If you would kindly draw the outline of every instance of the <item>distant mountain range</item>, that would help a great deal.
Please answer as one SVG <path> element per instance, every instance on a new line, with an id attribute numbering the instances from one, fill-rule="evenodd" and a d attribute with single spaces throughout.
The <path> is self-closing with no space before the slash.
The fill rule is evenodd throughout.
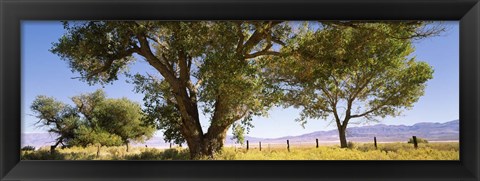
<path id="1" fill-rule="evenodd" d="M 352 127 L 347 129 L 347 140 L 357 142 L 371 142 L 374 136 L 376 137 L 378 142 L 405 142 L 413 136 L 424 138 L 430 141 L 459 141 L 459 120 L 455 120 L 443 123 L 430 123 L 424 122 L 415 124 L 411 126 L 401 125 L 391 125 L 379 124 L 370 126 Z M 334 130 L 324 131 L 318 131 L 297 136 L 289 136 L 277 138 L 262 138 L 245 136 L 245 140 L 249 140 L 250 143 L 256 143 L 260 141 L 263 143 L 284 143 L 287 139 L 292 143 L 314 142 L 316 138 L 322 143 L 338 141 L 338 132 L 335 128 Z M 48 133 L 24 133 L 22 136 L 22 146 L 30 145 L 38 148 L 42 146 L 51 145 L 54 141 L 55 135 Z M 139 143 L 133 144 L 138 146 L 143 145 L 147 145 L 150 147 L 169 147 L 169 143 L 165 143 L 162 136 L 160 135 L 152 138 L 144 143 Z M 231 136 L 227 136 L 226 143 L 228 145 L 233 145 L 234 141 Z"/>

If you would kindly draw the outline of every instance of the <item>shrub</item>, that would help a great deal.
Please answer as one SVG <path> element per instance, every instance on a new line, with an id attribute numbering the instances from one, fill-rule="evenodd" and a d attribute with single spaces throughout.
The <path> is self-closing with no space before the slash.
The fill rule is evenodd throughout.
<path id="1" fill-rule="evenodd" d="M 350 149 L 355 149 L 357 146 L 354 142 L 350 141 L 347 143 L 347 147 Z"/>
<path id="2" fill-rule="evenodd" d="M 429 142 L 425 139 L 416 137 L 418 138 L 415 139 L 417 139 L 417 143 L 427 143 Z M 413 144 L 413 138 L 410 138 L 408 142 L 408 143 Z"/>
<path id="3" fill-rule="evenodd" d="M 188 160 L 189 156 L 188 152 L 186 150 L 168 149 L 162 151 L 155 149 L 151 149 L 153 150 L 149 150 L 139 153 L 141 154 L 134 154 L 125 156 L 126 161 L 127 160 Z"/>
<path id="4" fill-rule="evenodd" d="M 358 145 L 356 149 L 360 151 L 367 152 L 367 151 L 376 150 L 374 146 L 374 144 L 361 144 L 359 145 Z"/>
<path id="5" fill-rule="evenodd" d="M 127 160 L 160 160 L 162 152 L 159 152 L 161 151 L 154 149 L 156 150 L 148 150 L 139 154 L 129 155 L 128 155 L 124 158 Z"/>
<path id="6" fill-rule="evenodd" d="M 35 151 L 35 147 L 31 146 L 27 145 L 29 146 L 25 146 L 20 149 L 23 151 Z"/>
<path id="7" fill-rule="evenodd" d="M 64 155 L 57 152 L 55 152 L 52 154 L 51 155 L 50 151 L 44 150 L 37 150 L 39 151 L 29 152 L 25 152 L 21 154 L 21 160 L 65 160 L 65 159 Z"/>

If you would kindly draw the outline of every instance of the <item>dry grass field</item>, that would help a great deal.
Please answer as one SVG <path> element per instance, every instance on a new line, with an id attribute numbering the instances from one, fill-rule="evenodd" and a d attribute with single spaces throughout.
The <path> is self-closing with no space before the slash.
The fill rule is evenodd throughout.
<path id="1" fill-rule="evenodd" d="M 248 150 L 244 146 L 228 146 L 223 148 L 222 152 L 215 156 L 215 160 L 459 160 L 459 142 L 445 142 L 421 143 L 416 150 L 412 144 L 396 142 L 398 143 L 378 143 L 378 149 L 371 143 L 349 143 L 350 148 L 342 149 L 335 145 L 321 144 L 318 149 L 311 145 L 294 144 L 290 145 L 290 151 L 287 150 L 286 145 L 272 144 L 263 144 L 261 151 L 257 145 L 250 145 Z M 21 156 L 21 160 L 189 160 L 188 149 L 179 147 L 168 149 L 137 147 L 130 148 L 128 153 L 124 147 L 102 147 L 97 155 L 97 147 L 92 146 L 87 148 L 79 147 L 74 147 L 62 149 L 57 149 L 55 153 L 51 154 L 49 148 L 43 147 L 35 151 L 22 151 Z"/>

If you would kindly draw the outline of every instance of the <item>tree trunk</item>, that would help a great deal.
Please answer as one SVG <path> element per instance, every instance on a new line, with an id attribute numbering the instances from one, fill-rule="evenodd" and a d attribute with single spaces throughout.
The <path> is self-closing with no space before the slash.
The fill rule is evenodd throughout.
<path id="1" fill-rule="evenodd" d="M 224 104 L 220 96 L 216 100 L 215 106 L 215 110 L 213 114 L 211 122 L 207 132 L 204 135 L 199 120 L 197 105 L 192 103 L 193 104 L 185 104 L 179 106 L 181 112 L 183 125 L 181 130 L 182 134 L 187 142 L 189 149 L 191 159 L 214 159 L 214 154 L 219 151 L 220 151 L 224 144 L 224 142 L 228 128 L 232 125 L 236 118 L 224 119 L 230 111 Z M 186 107 L 183 110 L 182 107 Z"/>
<path id="2" fill-rule="evenodd" d="M 56 147 L 61 143 L 61 140 L 58 140 L 55 145 L 51 145 L 50 149 L 50 153 L 52 156 L 55 152 Z"/>
<path id="3" fill-rule="evenodd" d="M 348 145 L 347 144 L 346 135 L 345 130 L 347 129 L 339 128 L 339 136 L 341 148 L 347 148 Z"/>
<path id="4" fill-rule="evenodd" d="M 346 129 L 349 121 L 351 117 L 349 116 L 350 112 L 348 111 L 346 112 L 348 113 L 342 123 L 336 112 L 334 112 L 335 116 L 335 121 L 336 119 L 337 126 L 339 133 L 340 147 L 343 148 L 347 148 L 348 146 L 346 136 Z"/>
<path id="5" fill-rule="evenodd" d="M 228 125 L 227 127 L 218 127 L 214 126 L 209 128 L 209 132 L 207 134 L 203 135 L 199 138 L 189 139 L 187 139 L 187 143 L 189 148 L 190 155 L 190 159 L 214 159 L 215 153 L 216 153 L 221 150 L 224 144 L 224 141 L 226 137 L 226 133 L 228 129 Z M 214 129 L 211 128 L 216 128 Z"/>
<path id="6" fill-rule="evenodd" d="M 129 146 L 128 142 L 125 143 L 126 147 L 126 152 L 129 152 Z"/>

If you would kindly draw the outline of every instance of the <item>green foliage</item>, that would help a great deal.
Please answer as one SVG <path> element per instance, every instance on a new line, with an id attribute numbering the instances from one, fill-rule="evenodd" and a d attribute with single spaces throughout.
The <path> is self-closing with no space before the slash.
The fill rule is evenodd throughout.
<path id="1" fill-rule="evenodd" d="M 72 141 L 71 145 L 83 146 L 84 147 L 90 145 L 97 145 L 97 144 L 105 146 L 119 146 L 123 144 L 124 143 L 121 137 L 115 134 L 113 134 L 102 129 L 94 128 L 84 125 L 82 125 L 76 130 L 75 135 L 76 133 L 76 138 Z"/>
<path id="2" fill-rule="evenodd" d="M 92 145 L 115 146 L 129 143 L 131 140 L 136 141 L 143 141 L 153 136 L 155 129 L 147 123 L 142 122 L 143 114 L 139 105 L 125 98 L 119 99 L 107 99 L 104 92 L 100 89 L 90 94 L 82 94 L 71 98 L 75 104 L 75 108 L 45 96 L 38 96 L 33 102 L 31 107 L 33 111 L 39 119 L 38 124 L 43 127 L 48 127 L 50 132 L 56 133 L 58 136 L 56 146 L 60 143 L 66 146 L 84 146 Z"/>
<path id="3" fill-rule="evenodd" d="M 245 128 L 238 124 L 239 123 L 234 123 L 232 126 L 232 128 L 233 138 L 231 138 L 236 140 L 236 143 L 240 143 L 243 144 L 245 140 L 244 138 Z"/>
<path id="4" fill-rule="evenodd" d="M 58 101 L 52 97 L 41 96 L 37 96 L 31 105 L 31 109 L 38 119 L 37 126 L 44 127 L 48 128 L 48 132 L 54 133 L 60 136 L 55 140 L 57 141 L 55 145 L 61 144 L 68 145 L 68 142 L 74 139 L 74 129 L 78 128 L 80 119 L 75 108 L 65 104 Z"/>
<path id="5" fill-rule="evenodd" d="M 422 138 L 418 138 L 417 136 L 416 141 L 417 139 L 417 143 L 428 143 L 428 140 Z M 413 138 L 410 138 L 407 143 L 413 144 Z"/>
<path id="6" fill-rule="evenodd" d="M 109 133 L 115 134 L 121 138 L 124 143 L 128 143 L 131 139 L 135 141 L 144 141 L 152 136 L 153 136 L 155 129 L 148 125 L 144 125 L 141 119 L 143 115 L 141 111 L 140 105 L 129 100 L 125 98 L 119 99 L 106 99 L 103 101 L 94 109 L 93 114 L 96 120 L 96 124 L 104 130 Z"/>
<path id="7" fill-rule="evenodd" d="M 133 61 L 132 55 L 137 54 L 144 58 L 157 71 L 132 76 L 136 91 L 144 93 L 146 121 L 153 123 L 160 129 L 164 130 L 166 140 L 181 143 L 185 141 L 181 130 L 190 137 L 197 136 L 201 133 L 198 117 L 200 104 L 204 113 L 212 115 L 211 120 L 211 126 L 219 126 L 225 129 L 230 127 L 235 122 L 242 119 L 241 124 L 246 129 L 252 124 L 245 123 L 254 115 L 265 115 L 267 110 L 278 100 L 279 95 L 275 86 L 261 75 L 264 64 L 258 61 L 259 57 L 277 54 L 272 47 L 283 43 L 291 32 L 288 23 L 261 21 L 248 22 L 214 21 L 173 22 L 157 21 L 89 21 L 87 22 L 65 22 L 66 34 L 53 44 L 51 51 L 67 61 L 72 71 L 80 73 L 80 79 L 91 84 L 99 83 L 101 84 L 110 83 L 117 79 L 118 74 L 126 73 L 129 64 Z M 158 72 L 161 76 L 157 79 Z"/>
<path id="8" fill-rule="evenodd" d="M 330 23 L 326 22 L 319 29 L 308 29 L 302 32 L 292 40 L 292 43 L 282 49 L 284 54 L 270 63 L 269 74 L 279 80 L 285 94 L 284 99 L 284 106 L 293 106 L 302 110 L 300 116 L 297 120 L 303 125 L 307 122 L 307 118 L 318 119 L 332 119 L 336 124 L 341 134 L 345 131 L 350 120 L 356 118 L 366 121 L 376 121 L 387 116 L 399 116 L 402 110 L 412 108 L 414 104 L 424 93 L 426 82 L 433 77 L 433 70 L 427 63 L 418 61 L 410 54 L 415 50 L 411 42 L 421 24 L 370 23 L 340 22 Z M 346 140 L 341 138 L 342 147 L 345 147 Z"/>
<path id="9" fill-rule="evenodd" d="M 401 108 L 409 108 L 423 95 L 426 81 L 432 78 L 433 70 L 429 65 L 423 62 L 419 62 L 408 56 L 414 51 L 410 39 L 404 39 L 385 37 L 386 32 L 389 36 L 400 37 L 411 32 L 404 32 L 393 29 L 389 26 L 381 23 L 365 23 L 357 25 L 366 29 L 359 28 L 327 26 L 316 31 L 312 30 L 297 38 L 298 43 L 284 49 L 292 55 L 283 59 L 276 64 L 275 70 L 281 69 L 279 76 L 287 80 L 289 88 L 286 95 L 287 104 L 303 108 L 301 121 L 305 121 L 305 117 L 316 118 L 324 118 L 337 112 L 343 105 L 348 116 L 353 117 L 361 117 L 371 120 L 378 116 L 382 117 L 399 115 Z"/>
<path id="10" fill-rule="evenodd" d="M 121 23 L 111 22 L 108 23 L 99 21 L 91 21 L 87 22 L 76 22 L 74 27 L 68 22 L 64 22 L 64 26 L 67 32 L 64 36 L 59 39 L 59 42 L 55 43 L 51 51 L 59 55 L 64 59 L 75 59 L 75 62 L 68 62 L 70 65 L 72 70 L 80 73 L 82 79 L 86 80 L 91 84 L 98 82 L 110 82 L 118 79 L 117 74 L 125 71 L 127 64 L 132 61 L 132 52 L 128 50 L 135 46 L 136 42 L 126 33 L 130 31 L 129 27 Z M 105 64 L 110 65 L 108 69 L 103 68 Z M 92 72 L 98 72 L 94 77 Z M 94 54 L 88 52 L 90 52 L 101 52 Z"/>
<path id="11" fill-rule="evenodd" d="M 76 96 L 72 97 L 71 99 L 74 103 L 80 113 L 90 122 L 93 118 L 93 112 L 94 110 L 97 106 L 99 104 L 106 99 L 106 96 L 104 92 L 100 89 L 92 93 L 87 94 L 83 94 Z"/>
<path id="12" fill-rule="evenodd" d="M 139 74 L 135 74 L 132 78 L 136 91 L 144 94 L 144 99 L 143 97 L 144 105 L 143 111 L 145 114 L 143 120 L 145 123 L 156 126 L 156 128 L 163 131 L 164 137 L 165 142 L 173 142 L 176 144 L 180 144 L 185 142 L 185 140 L 181 134 L 180 130 L 181 130 L 182 119 L 179 111 L 176 105 L 174 96 L 170 90 L 169 84 L 165 81 L 157 81 L 157 79 L 150 78 Z"/>

